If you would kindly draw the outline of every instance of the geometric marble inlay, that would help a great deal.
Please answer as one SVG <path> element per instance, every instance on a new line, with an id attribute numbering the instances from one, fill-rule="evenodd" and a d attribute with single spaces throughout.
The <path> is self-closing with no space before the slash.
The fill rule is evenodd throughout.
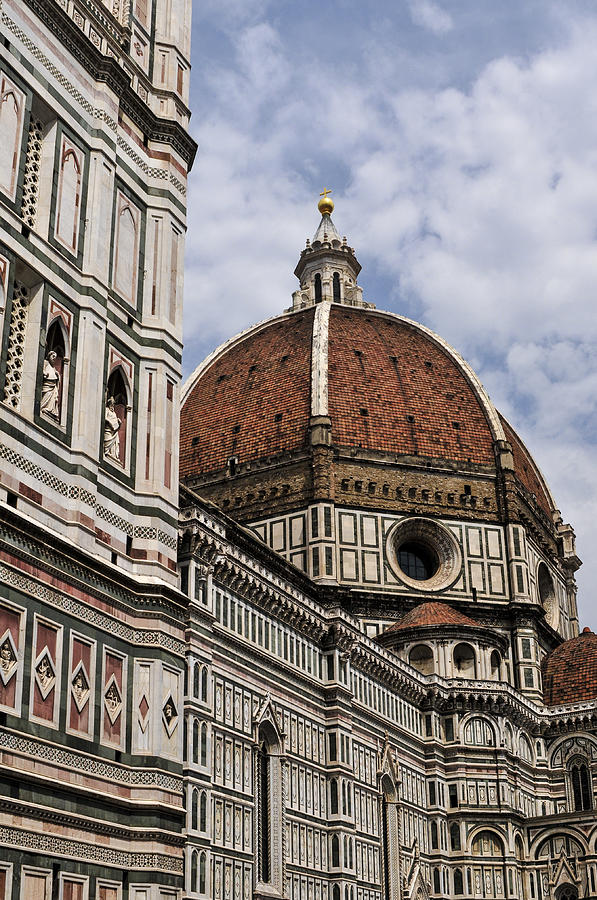
<path id="1" fill-rule="evenodd" d="M 122 698 L 114 674 L 112 674 L 106 686 L 104 697 L 105 708 L 109 719 L 112 725 L 114 725 L 122 710 Z"/>
<path id="2" fill-rule="evenodd" d="M 89 683 L 89 679 L 82 661 L 80 661 L 74 671 L 71 682 L 73 698 L 78 711 L 81 712 L 86 704 L 90 694 Z"/>
<path id="3" fill-rule="evenodd" d="M 18 659 L 17 650 L 11 632 L 8 629 L 0 639 L 0 679 L 5 686 L 16 672 Z"/>
<path id="4" fill-rule="evenodd" d="M 45 700 L 55 684 L 56 680 L 55 670 L 49 650 L 46 645 L 38 657 L 35 667 L 35 679 L 42 697 Z"/>

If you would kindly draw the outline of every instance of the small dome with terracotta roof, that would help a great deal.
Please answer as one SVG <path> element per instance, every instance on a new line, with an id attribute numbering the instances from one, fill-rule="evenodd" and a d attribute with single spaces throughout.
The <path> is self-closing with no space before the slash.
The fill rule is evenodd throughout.
<path id="1" fill-rule="evenodd" d="M 426 602 L 418 605 L 408 612 L 397 622 L 390 626 L 383 632 L 386 636 L 406 629 L 445 626 L 480 627 L 480 623 L 454 609 L 446 603 L 440 602 Z"/>
<path id="2" fill-rule="evenodd" d="M 549 706 L 555 706 L 597 700 L 597 635 L 587 626 L 581 634 L 563 643 L 551 652 L 544 660 L 542 666 L 544 703 Z"/>

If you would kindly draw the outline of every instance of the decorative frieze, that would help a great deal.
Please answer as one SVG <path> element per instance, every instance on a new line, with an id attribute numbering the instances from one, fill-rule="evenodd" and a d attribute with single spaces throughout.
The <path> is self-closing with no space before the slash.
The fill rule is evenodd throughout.
<path id="1" fill-rule="evenodd" d="M 14 848 L 33 851 L 48 856 L 56 855 L 68 858 L 94 862 L 129 870 L 155 870 L 181 874 L 183 870 L 183 862 L 181 856 L 171 856 L 160 853 L 136 853 L 118 849 L 96 843 L 72 840 L 40 832 L 33 833 L 25 830 L 0 825 L 0 844 Z"/>
<path id="2" fill-rule="evenodd" d="M 20 736 L 4 730 L 0 730 L 0 748 L 44 761 L 55 766 L 76 771 L 111 782 L 128 786 L 155 787 L 181 795 L 183 783 L 181 778 L 153 769 L 121 766 L 100 758 L 80 753 L 51 744 Z"/>

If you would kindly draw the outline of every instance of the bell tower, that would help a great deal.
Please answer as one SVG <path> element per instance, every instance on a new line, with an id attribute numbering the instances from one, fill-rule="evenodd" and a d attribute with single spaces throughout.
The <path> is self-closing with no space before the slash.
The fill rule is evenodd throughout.
<path id="1" fill-rule="evenodd" d="M 178 578 L 178 402 L 181 375 L 183 266 L 187 176 L 196 148 L 188 132 L 190 0 L 2 0 L 0 55 L 0 493 L 0 750 L 19 747 L 3 765 L 0 895 L 40 900 L 52 897 L 105 900 L 175 900 L 183 889 L 183 724 L 186 602 Z"/>

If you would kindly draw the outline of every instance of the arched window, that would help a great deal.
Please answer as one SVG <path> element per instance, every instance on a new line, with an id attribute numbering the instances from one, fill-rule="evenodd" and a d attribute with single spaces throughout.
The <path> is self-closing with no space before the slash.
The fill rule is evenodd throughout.
<path id="1" fill-rule="evenodd" d="M 344 865 L 347 869 L 349 866 L 349 843 L 348 836 L 344 835 Z"/>
<path id="2" fill-rule="evenodd" d="M 505 745 L 508 750 L 512 750 L 514 741 L 513 738 L 513 732 L 511 726 L 506 722 L 504 729 L 504 737 Z"/>
<path id="3" fill-rule="evenodd" d="M 257 737 L 257 774 L 256 787 L 257 791 L 256 806 L 257 838 L 257 882 L 266 885 L 280 885 L 282 878 L 281 860 L 282 856 L 283 807 L 282 801 L 283 791 L 283 772 L 280 759 L 280 739 L 279 734 L 272 723 L 266 718 L 259 727 Z"/>
<path id="4" fill-rule="evenodd" d="M 340 277 L 338 272 L 333 272 L 333 301 L 339 303 L 341 300 L 340 281 Z"/>
<path id="5" fill-rule="evenodd" d="M 199 763 L 199 724 L 197 719 L 193 719 L 192 736 L 192 759 L 193 763 Z"/>
<path id="6" fill-rule="evenodd" d="M 425 675 L 433 673 L 434 669 L 433 653 L 430 647 L 423 644 L 419 644 L 412 648 L 409 654 L 409 664 Z"/>
<path id="7" fill-rule="evenodd" d="M 464 891 L 463 888 L 463 876 L 461 868 L 457 868 L 454 872 L 454 891 L 455 895 L 462 895 Z"/>
<path id="8" fill-rule="evenodd" d="M 435 894 L 441 894 L 441 888 L 440 871 L 438 867 L 433 870 L 433 889 Z"/>
<path id="9" fill-rule="evenodd" d="M 137 298 L 138 272 L 141 222 L 141 212 L 122 192 L 117 191 L 117 209 L 115 226 L 114 249 L 113 280 L 115 290 L 129 303 L 135 307 Z"/>
<path id="10" fill-rule="evenodd" d="M 457 823 L 453 823 L 450 828 L 450 839 L 451 849 L 454 851 L 461 851 L 461 845 L 460 828 Z"/>
<path id="11" fill-rule="evenodd" d="M 191 811 L 191 830 L 197 830 L 198 826 L 198 791 L 194 789 L 192 792 Z"/>
<path id="12" fill-rule="evenodd" d="M 258 756 L 259 825 L 259 880 L 264 883 L 269 883 L 271 876 L 270 864 L 271 860 L 270 831 L 270 763 L 267 743 L 263 741 L 259 745 Z"/>
<path id="13" fill-rule="evenodd" d="M 315 302 L 320 302 L 322 299 L 322 290 L 321 277 L 320 273 L 316 273 L 314 277 L 315 297 Z"/>
<path id="14" fill-rule="evenodd" d="M 331 840 L 331 863 L 332 867 L 340 867 L 340 849 L 339 840 L 338 836 L 334 834 Z"/>
<path id="15" fill-rule="evenodd" d="M 207 831 L 207 795 L 205 791 L 203 791 L 200 796 L 199 811 L 199 830 L 203 832 Z"/>
<path id="16" fill-rule="evenodd" d="M 204 767 L 207 765 L 207 726 L 204 722 L 201 727 L 200 757 L 200 765 Z"/>
<path id="17" fill-rule="evenodd" d="M 472 846 L 472 855 L 486 857 L 498 857 L 502 858 L 504 854 L 503 848 L 503 844 L 500 837 L 490 831 L 483 831 L 475 837 Z"/>
<path id="18" fill-rule="evenodd" d="M 200 676 L 200 667 L 196 662 L 193 667 L 193 697 L 199 698 Z"/>
<path id="19" fill-rule="evenodd" d="M 343 815 L 347 816 L 347 791 L 346 784 L 345 780 L 342 780 L 342 811 Z"/>
<path id="20" fill-rule="evenodd" d="M 81 152 L 77 150 L 63 137 L 62 156 L 59 175 L 59 181 L 58 196 L 56 206 L 56 215 L 55 234 L 57 239 L 73 253 L 77 251 L 81 200 L 82 163 L 83 159 Z"/>
<path id="21" fill-rule="evenodd" d="M 475 651 L 471 645 L 464 643 L 460 643 L 454 649 L 453 653 L 454 673 L 457 677 L 468 678 L 476 678 L 476 662 Z"/>
<path id="22" fill-rule="evenodd" d="M 431 849 L 438 849 L 438 827 L 436 822 L 432 821 L 430 826 L 431 836 Z"/>
<path id="23" fill-rule="evenodd" d="M 341 893 L 339 885 L 335 884 L 333 887 L 332 894 L 332 900 L 341 900 Z"/>
<path id="24" fill-rule="evenodd" d="M 520 758 L 528 762 L 533 763 L 533 753 L 531 744 L 529 740 L 524 733 L 521 733 L 519 737 L 519 754 Z"/>
<path id="25" fill-rule="evenodd" d="M 592 791 L 591 776 L 586 762 L 582 759 L 576 758 L 569 764 L 569 772 L 571 787 L 571 797 L 574 811 L 581 811 L 588 810 L 593 807 L 592 798 Z"/>
<path id="26" fill-rule="evenodd" d="M 501 680 L 501 662 L 502 664 L 501 654 L 496 650 L 492 650 L 490 658 L 490 675 L 493 680 Z"/>
<path id="27" fill-rule="evenodd" d="M 397 798 L 397 788 L 393 779 L 386 773 L 381 778 L 380 787 L 382 792 L 381 821 L 382 855 L 383 889 L 383 900 L 389 900 L 396 895 L 399 885 L 399 873 L 394 861 L 397 855 L 399 843 L 398 816 L 396 804 Z"/>
<path id="28" fill-rule="evenodd" d="M 556 893 L 556 900 L 578 900 L 578 891 L 576 887 L 570 884 L 566 884 L 561 886 Z"/>
<path id="29" fill-rule="evenodd" d="M 199 864 L 199 893 L 204 894 L 206 891 L 206 853 L 202 852 L 200 855 Z"/>
<path id="30" fill-rule="evenodd" d="M 563 850 L 567 858 L 575 857 L 581 857 L 585 855 L 585 851 L 578 841 L 566 834 L 556 834 L 543 841 L 536 851 L 536 857 L 538 860 L 543 859 L 558 859 Z"/>
<path id="31" fill-rule="evenodd" d="M 475 880 L 480 875 L 481 883 L 485 885 L 485 896 L 502 897 L 506 892 L 504 854 L 504 846 L 500 837 L 492 831 L 486 830 L 479 833 L 472 842 L 472 855 L 481 859 L 475 860 Z"/>
<path id="32" fill-rule="evenodd" d="M 338 814 L 339 809 L 338 804 L 338 783 L 336 778 L 332 778 L 330 782 L 330 813 L 333 815 Z"/>
<path id="33" fill-rule="evenodd" d="M 103 447 L 104 457 L 124 467 L 126 463 L 128 430 L 128 395 L 126 381 L 119 365 L 111 374 L 108 380 L 106 395 L 106 402 Z"/>
<path id="34" fill-rule="evenodd" d="M 63 404 L 63 399 L 67 394 L 64 389 L 64 381 L 67 374 L 67 359 L 65 335 L 60 318 L 54 320 L 47 333 L 41 380 L 40 409 L 41 414 L 58 423 L 62 422 Z"/>
<path id="35" fill-rule="evenodd" d="M 193 851 L 191 855 L 191 870 L 190 874 L 191 876 L 190 880 L 191 882 L 190 889 L 192 893 L 197 892 L 198 884 L 198 856 L 197 852 Z"/>
<path id="36" fill-rule="evenodd" d="M 208 673 L 207 666 L 202 667 L 201 680 L 201 687 L 200 698 L 203 702 L 207 702 L 208 698 Z"/>
<path id="37" fill-rule="evenodd" d="M 495 735 L 492 726 L 484 719 L 480 717 L 474 717 L 467 722 L 464 729 L 464 743 L 474 746 L 489 747 L 495 746 Z"/>

